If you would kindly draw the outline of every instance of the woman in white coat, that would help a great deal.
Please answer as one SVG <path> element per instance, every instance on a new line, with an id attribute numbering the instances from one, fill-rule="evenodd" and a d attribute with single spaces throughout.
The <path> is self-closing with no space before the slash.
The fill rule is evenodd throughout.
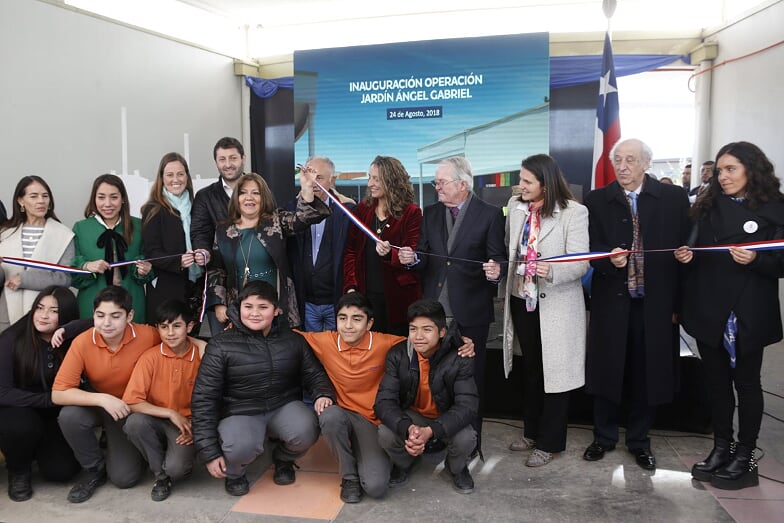
<path id="1" fill-rule="evenodd" d="M 514 346 L 519 345 L 523 356 L 524 431 L 522 438 L 509 446 L 512 451 L 532 450 L 525 464 L 533 467 L 547 465 L 556 454 L 565 450 L 570 391 L 584 385 L 586 318 L 581 278 L 588 270 L 588 261 L 554 263 L 536 260 L 571 253 L 587 252 L 589 248 L 587 208 L 575 201 L 557 163 L 549 155 L 539 154 L 523 159 L 520 175 L 521 194 L 509 200 L 506 226 L 506 240 L 509 261 L 506 282 L 503 344 L 505 374 L 511 372 Z"/>
<path id="2" fill-rule="evenodd" d="M 71 229 L 61 224 L 54 212 L 54 200 L 48 184 L 37 175 L 24 176 L 18 183 L 14 193 L 12 217 L 0 226 L 0 257 L 28 258 L 32 260 L 48 262 L 67 266 L 74 255 L 73 233 Z M 5 279 L 0 306 L 0 331 L 4 330 L 27 313 L 41 290 L 53 285 L 68 287 L 71 281 L 68 273 L 29 268 L 3 263 L 2 267 Z"/>

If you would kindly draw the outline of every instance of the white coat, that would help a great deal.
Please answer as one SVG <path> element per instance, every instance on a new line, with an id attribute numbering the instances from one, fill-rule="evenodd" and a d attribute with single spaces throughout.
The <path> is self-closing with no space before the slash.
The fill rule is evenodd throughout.
<path id="1" fill-rule="evenodd" d="M 565 392 L 583 386 L 585 382 L 586 314 L 581 278 L 587 272 L 589 265 L 587 261 L 552 263 L 549 277 L 538 279 L 539 305 L 544 383 L 545 393 Z M 538 246 L 539 257 L 544 258 L 566 254 L 585 252 L 589 251 L 588 212 L 586 207 L 574 201 L 570 201 L 568 206 L 562 209 L 556 205 L 553 216 L 541 218 Z M 509 263 L 506 279 L 503 334 L 504 369 L 507 377 L 512 368 L 513 350 L 520 345 L 513 326 L 509 304 L 516 265 L 513 261 L 519 261 L 519 248 L 523 228 L 529 214 L 527 202 L 522 202 L 517 195 L 508 202 L 508 214 L 506 222 L 506 241 Z"/>
<path id="2" fill-rule="evenodd" d="M 8 324 L 13 324 L 31 309 L 33 303 L 40 291 L 51 285 L 69 286 L 71 277 L 66 273 L 37 269 L 30 269 L 5 263 L 1 265 L 6 281 L 19 273 L 22 281 L 22 287 L 16 290 L 3 287 L 2 298 L 3 302 L 0 306 L 6 309 Z M 68 265 L 74 253 L 72 229 L 49 217 L 45 223 L 43 233 L 33 252 L 31 260 Z M 0 233 L 0 256 L 22 258 L 21 226 L 15 229 L 9 229 Z M 2 329 L 9 325 L 0 325 Z"/>

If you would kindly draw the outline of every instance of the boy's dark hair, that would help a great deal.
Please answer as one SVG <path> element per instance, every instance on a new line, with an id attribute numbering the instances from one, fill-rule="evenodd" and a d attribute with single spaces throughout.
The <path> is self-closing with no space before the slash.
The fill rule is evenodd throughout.
<path id="1" fill-rule="evenodd" d="M 362 294 L 358 292 L 352 292 L 341 296 L 335 306 L 335 313 L 338 314 L 341 309 L 348 307 L 356 307 L 366 314 L 368 321 L 374 318 L 372 307 L 368 299 Z"/>
<path id="2" fill-rule="evenodd" d="M 265 281 L 257 280 L 248 283 L 238 295 L 238 302 L 240 303 L 247 298 L 251 296 L 256 296 L 271 303 L 274 307 L 278 308 L 278 295 L 276 290 L 272 285 Z"/>
<path id="3" fill-rule="evenodd" d="M 93 301 L 93 310 L 97 309 L 100 304 L 104 302 L 109 302 L 113 303 L 124 310 L 129 314 L 133 309 L 132 297 L 129 292 L 123 287 L 111 285 L 104 288 L 98 292 Z"/>
<path id="4" fill-rule="evenodd" d="M 411 304 L 408 308 L 407 314 L 409 323 L 413 321 L 415 318 L 422 317 L 428 318 L 434 322 L 439 330 L 446 328 L 446 316 L 444 308 L 438 301 L 426 299 L 421 299 Z"/>
<path id="5" fill-rule="evenodd" d="M 178 299 L 168 299 L 157 306 L 154 318 L 156 325 L 166 322 L 174 322 L 179 316 L 187 324 L 193 320 L 192 313 L 184 302 Z"/>

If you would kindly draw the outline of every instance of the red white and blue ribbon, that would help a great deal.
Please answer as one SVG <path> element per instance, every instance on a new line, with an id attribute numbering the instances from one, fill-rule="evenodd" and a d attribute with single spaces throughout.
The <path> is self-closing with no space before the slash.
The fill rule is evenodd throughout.
<path id="1" fill-rule="evenodd" d="M 734 244 L 719 245 L 707 247 L 688 247 L 692 251 L 715 252 L 728 252 L 732 246 L 754 251 L 777 250 L 784 250 L 784 240 L 769 240 L 764 241 Z M 537 261 L 553 263 L 561 263 L 581 261 L 589 261 L 628 254 L 634 251 L 628 250 L 623 250 L 612 252 L 591 252 L 573 253 L 538 259 Z M 334 196 L 319 183 L 314 180 L 315 184 L 327 195 L 332 202 L 346 214 L 350 221 L 366 234 L 372 240 L 377 242 L 382 240 Z M 450 258 L 450 260 L 474 263 L 483 263 L 487 261 L 466 259 L 415 251 L 419 255 L 423 255 Z M 666 249 L 653 249 L 641 251 L 645 253 L 666 252 L 674 252 L 679 248 L 668 248 Z M 391 247 L 399 250 L 400 246 L 390 245 Z M 303 166 L 297 165 L 300 169 L 304 170 Z"/>
<path id="2" fill-rule="evenodd" d="M 2 262 L 11 265 L 21 266 L 22 267 L 39 269 L 51 271 L 78 274 L 92 274 L 90 271 L 63 265 L 30 259 L 10 257 L 4 256 L 6 257 L 2 257 Z"/>

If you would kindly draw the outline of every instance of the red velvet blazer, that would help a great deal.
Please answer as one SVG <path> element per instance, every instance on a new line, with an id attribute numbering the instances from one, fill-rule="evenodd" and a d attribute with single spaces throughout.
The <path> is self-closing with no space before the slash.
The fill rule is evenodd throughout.
<path id="1" fill-rule="evenodd" d="M 407 307 L 422 296 L 422 292 L 419 273 L 411 271 L 399 262 L 397 249 L 393 248 L 390 254 L 382 260 L 382 269 L 389 325 L 398 325 L 407 323 Z M 365 293 L 365 245 L 370 239 L 354 225 L 350 229 L 344 257 L 344 292 L 353 288 L 360 292 Z M 422 215 L 421 209 L 412 202 L 404 210 L 402 215 L 398 220 L 390 216 L 385 227 L 380 234 L 381 239 L 399 247 L 408 246 L 415 250 L 419 238 Z M 371 203 L 361 202 L 354 211 L 356 216 L 372 230 L 377 201 Z"/>

